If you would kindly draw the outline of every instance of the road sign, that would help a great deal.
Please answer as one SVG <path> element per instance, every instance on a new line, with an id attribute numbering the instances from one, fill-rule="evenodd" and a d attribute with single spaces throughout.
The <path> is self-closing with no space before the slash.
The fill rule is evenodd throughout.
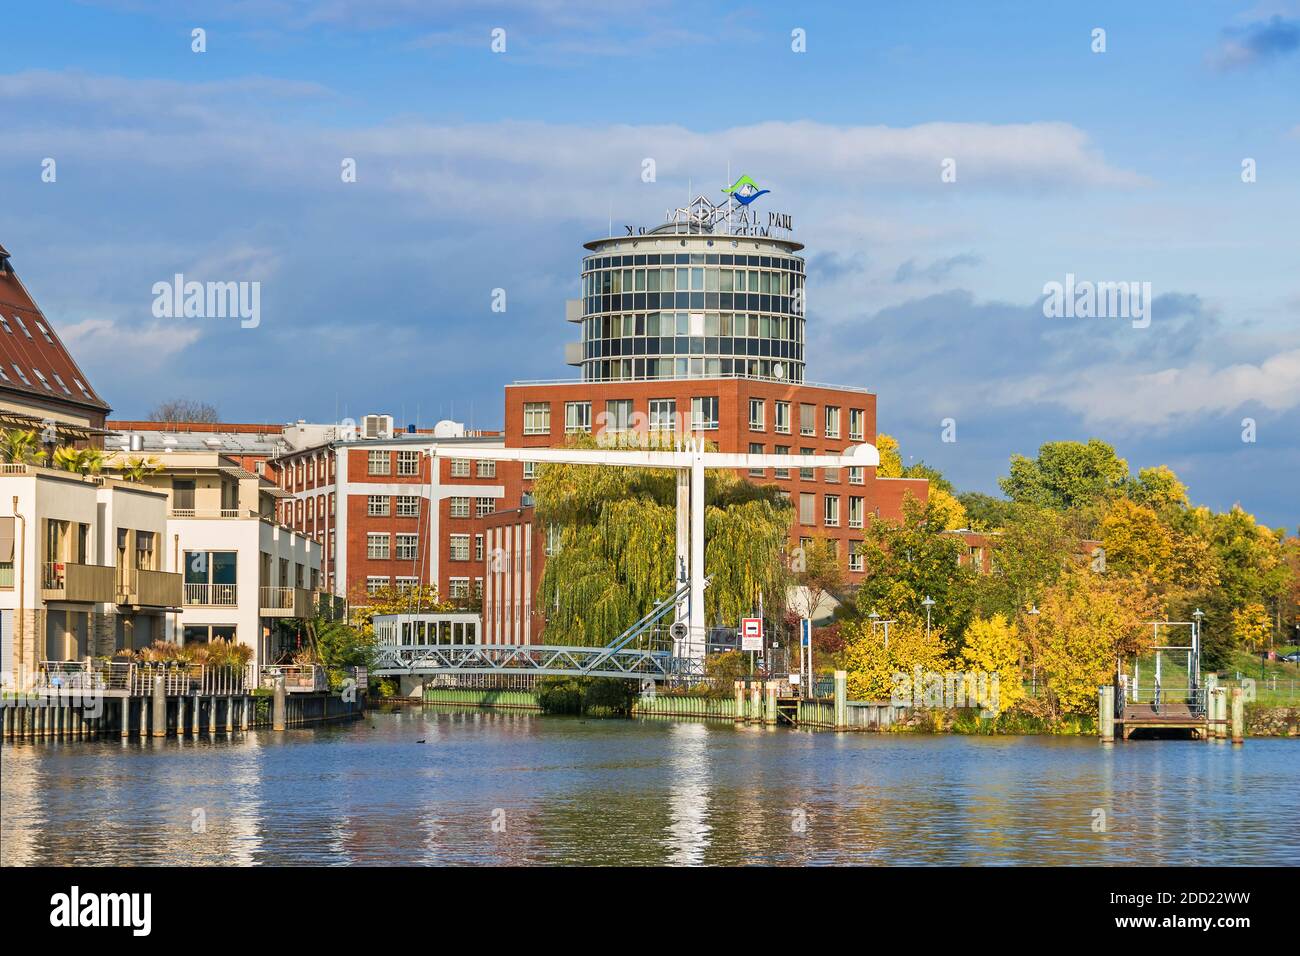
<path id="1" fill-rule="evenodd" d="M 761 618 L 746 618 L 741 620 L 741 650 L 746 651 L 761 651 L 763 647 L 763 626 Z"/>
<path id="2" fill-rule="evenodd" d="M 800 620 L 801 646 L 806 647 L 811 647 L 812 627 L 812 623 L 810 619 L 805 618 Z"/>

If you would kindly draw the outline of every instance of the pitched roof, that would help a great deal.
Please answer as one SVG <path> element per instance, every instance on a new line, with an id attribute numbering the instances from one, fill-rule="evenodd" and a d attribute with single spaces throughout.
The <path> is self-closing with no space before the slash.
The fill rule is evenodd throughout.
<path id="1" fill-rule="evenodd" d="M 0 391 L 34 396 L 45 402 L 66 403 L 106 413 L 110 408 L 95 391 L 11 266 L 8 252 L 0 244 L 0 372 Z"/>

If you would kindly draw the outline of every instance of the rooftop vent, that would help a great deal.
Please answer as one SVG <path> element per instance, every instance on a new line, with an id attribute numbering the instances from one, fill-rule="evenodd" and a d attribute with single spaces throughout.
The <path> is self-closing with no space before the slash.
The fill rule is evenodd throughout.
<path id="1" fill-rule="evenodd" d="M 363 434 L 366 439 L 386 439 L 392 437 L 393 429 L 393 419 L 391 415 L 366 415 L 363 419 Z"/>

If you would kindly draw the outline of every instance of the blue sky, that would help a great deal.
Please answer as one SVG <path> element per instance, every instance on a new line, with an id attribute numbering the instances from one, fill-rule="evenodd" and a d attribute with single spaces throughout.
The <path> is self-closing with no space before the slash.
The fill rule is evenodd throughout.
<path id="1" fill-rule="evenodd" d="M 792 215 L 809 259 L 809 379 L 869 387 L 878 394 L 879 426 L 967 490 L 994 491 L 1012 453 L 1032 454 L 1043 440 L 1105 438 L 1136 468 L 1166 462 L 1187 481 L 1195 501 L 1223 509 L 1237 501 L 1274 526 L 1300 522 L 1300 2 L 731 4 L 515 0 L 447 3 L 388 0 L 43 3 L 9 9 L 0 39 L 0 243 L 118 416 L 141 416 L 161 397 L 209 400 L 231 421 L 333 420 L 379 410 L 426 425 L 445 416 L 499 428 L 505 382 L 567 376 L 563 299 L 576 295 L 582 242 L 626 223 L 654 225 L 692 189 L 716 194 L 728 173 L 747 172 L 772 193 L 761 200 Z M 1045 319 L 1041 290 L 1069 273 L 1090 281 L 1150 281 L 1155 301 L 1149 329 L 1116 319 Z M 262 323 L 153 317 L 151 287 L 179 272 L 194 280 L 262 282 Z M 507 290 L 507 312 L 490 311 L 492 289 Z M 957 420 L 957 442 L 940 441 L 942 419 Z M 357 182 L 341 182 L 342 159 L 356 159 Z M 206 29 L 207 52 L 191 51 L 193 28 Z M 1241 441 L 1243 418 L 1257 421 L 1257 442 Z M 943 159 L 956 159 L 957 181 L 941 182 Z M 42 182 L 42 159 L 56 160 L 57 181 Z M 506 52 L 490 51 L 493 29 L 505 29 Z M 806 31 L 806 53 L 791 51 L 793 29 Z M 643 159 L 655 159 L 656 181 L 641 181 Z M 1255 160 L 1256 182 L 1242 182 L 1242 160 Z M 1094 28 L 1105 29 L 1106 52 L 1092 52 Z"/>

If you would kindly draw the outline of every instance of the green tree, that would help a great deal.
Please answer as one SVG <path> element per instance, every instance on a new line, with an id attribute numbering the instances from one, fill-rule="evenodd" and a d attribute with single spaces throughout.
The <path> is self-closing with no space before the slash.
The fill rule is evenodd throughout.
<path id="1" fill-rule="evenodd" d="M 863 547 L 865 574 L 856 594 L 855 602 L 858 616 L 865 619 L 874 611 L 887 618 L 910 616 L 925 620 L 924 599 L 928 596 L 936 602 L 931 611 L 934 625 L 952 635 L 961 635 L 970 614 L 974 597 L 975 571 L 968 565 L 959 565 L 958 560 L 966 545 L 959 536 L 944 533 L 942 523 L 936 520 L 934 506 L 921 504 L 909 493 L 904 496 L 902 521 L 875 519 L 866 529 Z"/>
<path id="2" fill-rule="evenodd" d="M 993 537 L 992 572 L 975 579 L 976 603 L 981 615 L 1000 614 L 1012 617 L 1040 600 L 1044 591 L 1057 580 L 1067 564 L 1080 550 L 1080 542 L 1066 518 L 1055 511 L 1026 504 L 1008 503 L 1001 532 Z"/>
<path id="3" fill-rule="evenodd" d="M 547 615 L 548 641 L 591 646 L 606 644 L 676 589 L 679 571 L 675 565 L 676 489 L 674 473 L 664 469 L 558 464 L 540 466 L 534 487 L 538 524 L 556 530 L 557 545 L 548 556 L 538 600 Z M 706 477 L 705 560 L 712 580 L 704 598 L 706 620 L 732 624 L 758 607 L 760 593 L 765 607 L 777 616 L 784 607 L 789 574 L 780 558 L 794 513 L 774 486 L 757 487 L 728 472 L 711 470 Z M 579 447 L 593 447 L 593 439 L 583 437 L 574 443 Z"/>
<path id="4" fill-rule="evenodd" d="M 1095 504 L 1098 498 L 1108 498 L 1124 489 L 1129 479 L 1128 462 L 1117 456 L 1112 446 L 1098 439 L 1091 439 L 1085 444 L 1072 441 L 1049 442 L 1040 446 L 1037 457 L 1032 459 L 1019 455 L 1012 455 L 1009 475 L 999 480 L 1000 487 L 1013 501 L 1061 510 L 1080 508 Z"/>

